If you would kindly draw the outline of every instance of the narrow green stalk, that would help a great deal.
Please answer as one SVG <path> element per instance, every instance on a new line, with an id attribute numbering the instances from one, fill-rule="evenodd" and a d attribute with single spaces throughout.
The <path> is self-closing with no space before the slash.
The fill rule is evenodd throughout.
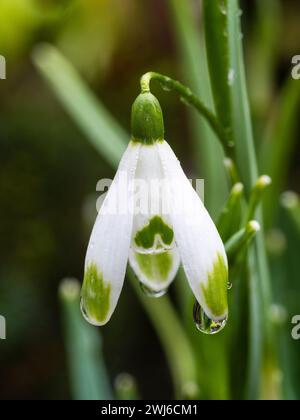
<path id="1" fill-rule="evenodd" d="M 224 243 L 240 226 L 241 220 L 243 189 L 244 190 L 243 184 L 237 182 L 232 188 L 227 202 L 221 213 L 217 222 L 217 228 L 221 237 Z"/>
<path id="2" fill-rule="evenodd" d="M 242 229 L 233 235 L 225 244 L 225 248 L 229 261 L 229 265 L 232 266 L 232 261 L 236 259 L 238 255 L 242 254 L 248 249 L 250 244 L 253 240 L 256 235 L 260 230 L 260 226 L 258 222 L 254 221 L 251 221 L 247 223 L 246 227 Z"/>
<path id="3" fill-rule="evenodd" d="M 282 194 L 281 199 L 281 203 L 282 205 L 286 210 L 289 216 L 298 232 L 300 238 L 300 198 L 295 192 L 289 191 Z"/>
<path id="4" fill-rule="evenodd" d="M 113 118 L 103 107 L 89 90 L 71 64 L 53 47 L 45 46 L 40 49 L 38 54 L 34 55 L 34 62 L 41 73 L 61 100 L 62 104 L 68 111 L 76 123 L 81 127 L 87 138 L 96 147 L 100 154 L 116 168 L 126 144 L 126 140 L 131 137 L 118 129 L 118 125 Z M 196 394 L 191 395 L 191 390 L 197 389 L 197 371 L 192 350 L 170 301 L 166 298 L 157 301 L 149 299 L 142 295 L 134 280 L 133 282 L 134 288 L 144 308 L 148 314 L 157 333 L 166 354 L 166 358 L 170 364 L 173 379 L 178 397 L 197 398 Z M 77 311 L 79 317 L 79 301 L 72 309 Z M 81 318 L 82 323 L 86 324 Z"/>
<path id="5" fill-rule="evenodd" d="M 123 373 L 118 375 L 115 381 L 115 388 L 116 398 L 119 400 L 136 400 L 140 399 L 139 396 L 137 385 L 135 378 L 131 375 L 127 373 Z"/>
<path id="6" fill-rule="evenodd" d="M 229 60 L 228 29 L 228 22 L 224 0 L 202 0 L 203 7 L 205 34 L 207 42 L 207 46 L 206 50 L 213 95 L 216 112 L 218 119 L 226 131 L 229 139 L 233 141 L 231 137 L 231 113 L 230 86 L 234 79 L 234 74 L 230 71 Z"/>
<path id="7" fill-rule="evenodd" d="M 236 184 L 240 183 L 240 179 L 238 173 L 235 163 L 231 158 L 226 157 L 223 162 L 228 176 L 229 184 L 231 187 L 235 185 Z"/>
<path id="8" fill-rule="evenodd" d="M 112 395 L 103 359 L 101 338 L 99 332 L 84 321 L 81 315 L 79 307 L 80 295 L 80 285 L 78 281 L 73 279 L 66 279 L 61 284 L 59 290 L 59 295 L 62 307 L 64 326 L 64 334 L 69 366 L 70 382 L 72 395 L 75 400 L 101 400 L 112 399 Z"/>
<path id="9" fill-rule="evenodd" d="M 232 152 L 232 148 L 227 133 L 219 123 L 216 117 L 205 105 L 197 96 L 192 93 L 191 89 L 187 87 L 178 81 L 176 81 L 167 76 L 154 72 L 149 72 L 142 76 L 141 81 L 141 89 L 142 93 L 150 92 L 150 84 L 151 80 L 155 80 L 159 82 L 162 86 L 169 90 L 176 91 L 184 101 L 188 104 L 192 106 L 204 117 L 210 126 L 221 142 L 229 157 Z"/>

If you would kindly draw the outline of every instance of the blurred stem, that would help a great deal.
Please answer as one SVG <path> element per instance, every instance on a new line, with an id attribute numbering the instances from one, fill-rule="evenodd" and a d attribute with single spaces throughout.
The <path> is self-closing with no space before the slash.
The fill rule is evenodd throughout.
<path id="1" fill-rule="evenodd" d="M 140 399 L 137 384 L 135 378 L 131 375 L 127 373 L 122 373 L 117 376 L 117 377 L 115 381 L 115 388 L 116 398 L 119 400 L 136 400 Z"/>
<path id="2" fill-rule="evenodd" d="M 195 399 L 199 397 L 199 391 L 197 387 L 197 371 L 195 357 L 189 341 L 168 296 L 165 296 L 159 299 L 151 299 L 145 296 L 140 289 L 139 285 L 131 269 L 128 269 L 128 276 L 138 296 L 154 326 L 165 351 L 167 361 L 170 368 L 175 386 L 175 391 L 177 399 Z M 195 390 L 194 395 L 189 395 L 189 389 Z"/>
<path id="3" fill-rule="evenodd" d="M 178 52 L 179 65 L 184 81 L 212 112 L 214 112 L 214 105 L 208 69 L 206 47 L 204 40 L 204 32 L 201 18 L 201 2 L 195 1 L 168 0 L 167 3 L 169 7 L 171 23 Z M 205 181 L 205 204 L 214 221 L 227 198 L 228 186 L 223 162 L 224 156 L 223 149 L 206 120 L 190 106 L 189 115 L 193 132 L 194 158 L 198 172 Z M 221 334 L 209 339 L 189 327 L 189 336 L 197 353 L 197 364 L 199 372 L 199 380 L 206 399 L 226 399 L 230 395 L 229 382 L 229 374 L 226 341 Z M 187 291 L 183 296 L 182 292 L 183 286 L 177 281 L 178 293 L 178 298 L 184 302 L 188 302 L 190 295 L 189 287 Z M 186 329 L 190 323 L 190 315 L 191 307 L 187 304 L 188 310 L 185 316 Z M 203 375 L 203 366 L 209 366 L 209 375 Z"/>
<path id="4" fill-rule="evenodd" d="M 211 84 L 216 112 L 219 120 L 226 131 L 228 138 L 232 144 L 231 127 L 231 113 L 230 90 L 230 85 L 234 80 L 234 74 L 230 71 L 229 64 L 228 26 L 228 21 L 225 7 L 224 0 L 202 0 L 204 15 L 204 23 L 207 49 L 206 47 L 209 70 Z"/>
<path id="5" fill-rule="evenodd" d="M 194 3 L 189 1 L 168 0 L 168 2 L 174 35 L 179 54 L 179 61 L 185 82 L 190 86 L 197 96 L 201 97 L 204 103 L 209 109 L 213 110 L 214 106 L 208 70 L 205 45 L 203 32 L 199 26 L 199 16 L 201 7 L 199 2 Z M 197 168 L 201 175 L 205 180 L 205 204 L 214 219 L 217 215 L 226 198 L 227 188 L 225 173 L 222 163 L 224 157 L 222 148 L 219 144 L 214 133 L 204 118 L 201 117 L 191 108 L 190 114 L 193 131 L 193 137 L 195 148 L 195 161 Z"/>
<path id="6" fill-rule="evenodd" d="M 223 163 L 227 173 L 229 182 L 229 185 L 232 187 L 236 184 L 240 183 L 240 179 L 239 176 L 235 163 L 232 159 L 227 157 L 227 158 L 224 159 Z"/>
<path id="7" fill-rule="evenodd" d="M 212 129 L 219 139 L 223 146 L 229 157 L 231 154 L 231 150 L 229 146 L 229 142 L 228 137 L 225 131 L 218 121 L 216 117 L 204 104 L 197 96 L 192 93 L 191 89 L 187 87 L 178 81 L 176 81 L 167 76 L 154 72 L 148 72 L 142 76 L 141 81 L 141 89 L 142 93 L 150 92 L 150 84 L 151 80 L 155 80 L 159 82 L 162 86 L 169 90 L 176 91 L 184 101 L 188 104 L 192 106 L 204 117 Z"/>
<path id="8" fill-rule="evenodd" d="M 266 175 L 262 175 L 264 176 L 259 177 L 252 189 L 249 202 L 248 209 L 246 217 L 246 221 L 250 221 L 255 216 L 258 206 L 261 204 L 262 198 L 267 188 L 271 185 L 272 181 L 270 177 Z"/>
<path id="9" fill-rule="evenodd" d="M 257 237 L 254 249 L 250 249 L 248 260 L 249 266 L 250 331 L 249 342 L 249 354 L 248 375 L 246 395 L 250 399 L 258 399 L 261 394 L 262 373 L 261 369 L 263 357 L 269 357 L 272 350 L 273 336 L 272 326 L 269 321 L 269 309 L 272 299 L 269 271 L 263 235 L 263 221 L 260 207 L 255 215 L 262 228 L 262 232 Z M 236 154 L 239 172 L 248 194 L 258 178 L 258 171 L 249 103 L 246 80 L 243 53 L 241 25 L 241 14 L 238 0 L 227 0 L 227 10 L 229 22 L 229 39 L 231 67 L 235 74 L 235 81 L 231 88 L 233 117 L 232 121 L 235 140 Z M 262 328 L 264 334 L 261 340 Z M 270 356 L 276 358 L 276 354 Z"/>
<path id="10" fill-rule="evenodd" d="M 297 138 L 296 133 L 296 129 L 299 123 L 300 87 L 299 81 L 292 79 L 290 75 L 286 81 L 279 98 L 276 102 L 275 109 L 273 113 L 273 118 L 262 147 L 260 159 L 260 169 L 269 174 L 273 181 L 272 185 L 266 195 L 264 207 L 265 220 L 270 227 L 276 215 L 276 209 L 279 207 L 273 204 L 278 203 L 279 196 L 285 184 L 286 180 L 291 156 L 294 150 Z"/>
<path id="11" fill-rule="evenodd" d="M 250 221 L 243 230 L 242 229 L 233 235 L 225 244 L 225 248 L 228 258 L 229 262 L 229 266 L 233 266 L 233 261 L 236 260 L 237 256 L 243 253 L 248 249 L 250 244 L 260 229 L 259 223 L 255 221 Z"/>
<path id="12" fill-rule="evenodd" d="M 117 166 L 122 155 L 126 147 L 129 137 L 116 121 L 91 91 L 81 78 L 72 65 L 54 46 L 44 44 L 37 47 L 34 52 L 33 57 L 34 62 L 44 79 L 48 82 L 66 110 L 88 138 L 93 145 L 108 162 L 113 166 Z"/>
<path id="13" fill-rule="evenodd" d="M 59 294 L 62 306 L 64 325 L 64 334 L 69 366 L 70 383 L 74 400 L 103 400 L 112 399 L 112 395 L 103 359 L 101 339 L 100 334 L 83 319 L 79 309 L 80 305 L 80 285 L 78 281 L 73 279 L 66 279 L 61 284 L 59 290 Z"/>

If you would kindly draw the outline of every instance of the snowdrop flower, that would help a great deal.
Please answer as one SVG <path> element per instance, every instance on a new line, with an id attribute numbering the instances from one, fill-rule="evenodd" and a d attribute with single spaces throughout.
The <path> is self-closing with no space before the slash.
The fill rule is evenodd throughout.
<path id="1" fill-rule="evenodd" d="M 128 261 L 142 285 L 158 296 L 164 292 L 174 279 L 181 262 L 190 286 L 200 306 L 207 317 L 217 323 L 226 320 L 228 315 L 227 296 L 228 272 L 227 258 L 224 247 L 216 228 L 198 195 L 185 175 L 172 149 L 164 139 L 164 128 L 162 112 L 159 102 L 149 91 L 139 95 L 132 107 L 132 138 L 121 160 L 118 170 L 99 213 L 92 232 L 86 255 L 81 307 L 84 316 L 91 323 L 99 326 L 107 323 L 115 310 L 123 285 Z M 165 188 L 163 194 L 157 195 L 150 191 L 149 206 L 142 212 L 135 212 L 136 205 L 134 195 L 135 185 L 141 180 L 147 182 L 154 179 L 164 181 Z M 118 206 L 116 197 L 121 195 L 122 210 L 111 211 Z"/>

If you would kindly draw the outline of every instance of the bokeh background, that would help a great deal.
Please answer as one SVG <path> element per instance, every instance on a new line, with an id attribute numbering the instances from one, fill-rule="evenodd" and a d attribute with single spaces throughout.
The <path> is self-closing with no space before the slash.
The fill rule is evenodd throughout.
<path id="1" fill-rule="evenodd" d="M 7 79 L 0 82 L 0 312 L 7 320 L 7 340 L 0 342 L 0 399 L 63 399 L 72 398 L 61 307 L 58 297 L 58 288 L 62 278 L 71 277 L 82 279 L 85 251 L 95 214 L 96 184 L 100 178 L 113 178 L 114 170 L 107 161 L 101 158 L 63 108 L 36 69 L 31 56 L 38 44 L 46 42 L 55 45 L 73 64 L 95 93 L 125 129 L 130 130 L 130 107 L 139 90 L 138 78 L 148 70 L 154 70 L 185 80 L 184 63 L 179 58 L 179 47 L 175 34 L 172 15 L 168 0 L 0 0 L 0 53 L 7 59 Z M 155 332 L 130 286 L 127 282 L 122 293 L 119 305 L 109 325 L 101 330 L 104 360 L 111 385 L 119 373 L 128 372 L 136 378 L 140 395 L 148 399 L 173 398 L 172 383 L 165 358 Z M 274 103 L 291 68 L 291 57 L 300 53 L 300 6 L 298 0 L 283 0 L 281 4 L 280 25 L 274 48 L 270 86 L 271 104 Z M 167 137 L 189 174 L 201 176 L 201 165 L 196 165 L 193 159 L 193 132 L 190 128 L 188 110 L 173 94 L 157 90 L 165 115 Z M 255 86 L 256 72 L 260 72 L 260 56 L 254 52 L 260 36 L 257 30 L 257 1 L 243 1 L 244 15 L 243 19 L 247 71 L 255 126 L 258 131 L 261 125 L 267 126 L 270 119 L 270 103 L 266 101 L 260 87 Z M 300 192 L 300 159 L 299 126 L 296 121 L 293 146 L 288 158 L 287 177 L 284 188 Z M 285 280 L 285 303 L 290 314 L 300 313 L 299 285 Z M 280 302 L 282 297 L 282 277 L 276 267 L 278 257 L 272 257 L 272 266 L 276 272 L 275 293 Z M 200 22 L 199 2 L 191 0 L 195 15 Z M 299 255 L 299 240 L 297 236 L 292 252 Z M 280 231 L 285 250 L 285 231 L 281 224 Z M 299 354 L 299 344 L 294 341 L 295 357 Z M 287 230 L 294 230 L 287 221 L 284 225 Z"/>

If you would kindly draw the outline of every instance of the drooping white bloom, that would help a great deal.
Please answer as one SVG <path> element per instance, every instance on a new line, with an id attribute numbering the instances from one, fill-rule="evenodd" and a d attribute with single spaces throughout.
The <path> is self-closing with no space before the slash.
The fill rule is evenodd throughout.
<path id="1" fill-rule="evenodd" d="M 116 175 L 95 223 L 86 255 L 84 283 L 82 289 L 82 312 L 89 322 L 96 325 L 103 325 L 108 322 L 116 306 L 122 288 L 128 260 L 139 280 L 143 285 L 155 292 L 159 292 L 166 289 L 174 279 L 181 262 L 194 295 L 208 317 L 216 322 L 224 319 L 228 316 L 227 299 L 228 267 L 224 247 L 216 228 L 198 195 L 185 175 L 174 153 L 164 138 L 163 120 L 160 106 L 156 98 L 150 92 L 139 95 L 133 107 L 132 120 L 132 138 L 122 159 Z M 145 188 L 154 180 L 158 182 L 158 190 L 149 187 L 147 206 L 138 212 L 135 191 L 138 186 Z"/>

